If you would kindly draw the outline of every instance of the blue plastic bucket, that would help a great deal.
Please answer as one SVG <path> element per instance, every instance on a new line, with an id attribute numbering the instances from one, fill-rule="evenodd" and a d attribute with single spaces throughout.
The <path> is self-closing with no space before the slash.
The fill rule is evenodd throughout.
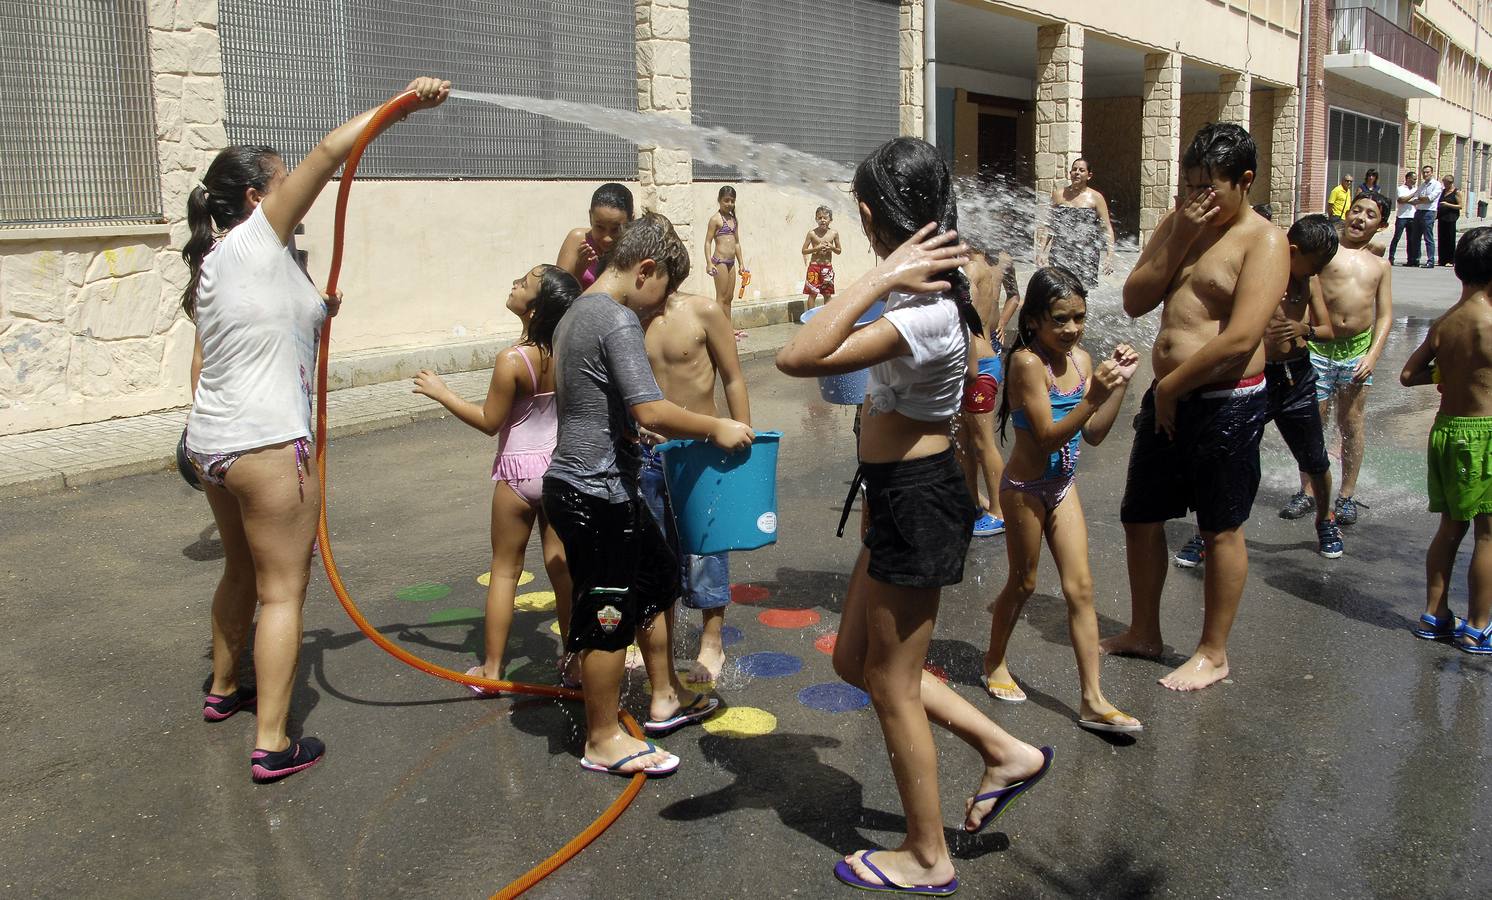
<path id="1" fill-rule="evenodd" d="M 822 376 L 817 379 L 822 399 L 831 404 L 859 406 L 863 401 L 868 387 L 869 369 L 862 370 L 830 376 Z M 884 311 L 885 301 L 876 301 L 856 320 L 855 328 L 864 327 L 880 318 Z M 800 316 L 800 322 L 805 324 L 825 308 L 821 306 L 805 310 Z"/>
<path id="2" fill-rule="evenodd" d="M 732 453 L 700 440 L 672 441 L 659 446 L 682 552 L 699 555 L 756 549 L 776 542 L 777 530 L 776 475 L 780 432 L 758 432 L 750 449 Z"/>

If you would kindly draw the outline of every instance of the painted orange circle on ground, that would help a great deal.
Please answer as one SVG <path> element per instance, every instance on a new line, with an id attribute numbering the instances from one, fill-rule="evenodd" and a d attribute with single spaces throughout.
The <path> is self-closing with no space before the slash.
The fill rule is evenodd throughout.
<path id="1" fill-rule="evenodd" d="M 815 610 L 803 610 L 771 609 L 764 611 L 758 615 L 758 621 L 769 627 L 783 629 L 793 629 L 807 627 L 818 623 L 822 616 Z"/>
<path id="2" fill-rule="evenodd" d="M 765 588 L 757 585 L 747 584 L 733 584 L 731 588 L 731 598 L 733 603 L 752 604 L 763 602 L 769 598 L 770 592 Z"/>
<path id="3" fill-rule="evenodd" d="M 821 652 L 827 654 L 832 655 L 837 643 L 837 632 L 833 632 L 820 636 L 814 643 L 814 647 Z"/>

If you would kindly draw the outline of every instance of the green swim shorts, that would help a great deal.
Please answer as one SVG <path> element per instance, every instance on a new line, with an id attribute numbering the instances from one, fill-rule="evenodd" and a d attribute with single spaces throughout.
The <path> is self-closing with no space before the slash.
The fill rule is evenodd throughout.
<path id="1" fill-rule="evenodd" d="M 1317 355 L 1336 362 L 1355 361 L 1367 353 L 1372 345 L 1373 332 L 1371 328 L 1355 335 L 1322 342 L 1307 342 L 1311 352 Z"/>
<path id="2" fill-rule="evenodd" d="M 1457 417 L 1437 415 L 1430 433 L 1427 454 L 1429 511 L 1449 515 L 1454 521 L 1469 521 L 1480 515 L 1492 515 L 1492 417 Z"/>

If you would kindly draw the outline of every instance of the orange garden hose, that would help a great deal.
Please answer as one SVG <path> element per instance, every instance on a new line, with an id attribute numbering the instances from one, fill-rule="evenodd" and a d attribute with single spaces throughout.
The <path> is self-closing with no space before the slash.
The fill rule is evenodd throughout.
<path id="1" fill-rule="evenodd" d="M 326 455 L 328 365 L 331 319 L 326 319 L 321 329 L 317 379 L 316 461 L 320 491 L 320 513 L 316 534 L 327 577 L 339 602 L 361 632 L 372 642 L 400 661 L 423 672 L 452 682 L 511 693 L 572 700 L 582 699 L 582 693 L 576 690 L 469 676 L 422 659 L 387 639 L 369 624 L 349 594 L 335 564 L 329 537 L 327 506 L 327 478 Z M 344 165 L 336 202 L 332 254 L 326 288 L 328 296 L 336 292 L 342 259 L 346 207 L 358 162 L 368 144 L 395 120 L 408 113 L 418 97 L 412 89 L 395 96 L 380 107 L 358 137 Z M 517 897 L 569 861 L 608 828 L 622 814 L 639 793 L 646 776 L 638 772 L 623 792 L 595 821 L 548 858 L 494 895 L 496 899 Z M 621 719 L 628 732 L 640 740 L 644 737 L 634 718 L 622 710 Z"/>

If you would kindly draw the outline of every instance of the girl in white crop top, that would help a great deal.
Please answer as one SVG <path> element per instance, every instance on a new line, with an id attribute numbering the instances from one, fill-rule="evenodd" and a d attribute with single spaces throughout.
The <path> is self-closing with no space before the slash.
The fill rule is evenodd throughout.
<path id="1" fill-rule="evenodd" d="M 497 358 L 486 398 L 480 406 L 454 393 L 434 371 L 421 370 L 414 379 L 414 391 L 438 402 L 467 424 L 501 440 L 494 463 L 491 529 L 492 557 L 486 604 L 484 662 L 467 670 L 467 674 L 502 680 L 504 652 L 513 617 L 516 588 L 524 567 L 526 549 L 536 518 L 540 524 L 545 567 L 556 597 L 562 638 L 567 637 L 571 584 L 561 541 L 545 517 L 540 500 L 543 478 L 556 442 L 555 372 L 552 345 L 554 330 L 581 289 L 572 274 L 555 265 L 539 265 L 514 281 L 505 306 L 520 319 L 524 329 L 517 343 Z M 578 687 L 578 656 L 562 662 L 562 679 Z M 476 686 L 468 686 L 478 696 L 497 695 Z"/>
<path id="2" fill-rule="evenodd" d="M 286 732 L 290 694 L 301 642 L 301 618 L 319 509 L 317 475 L 309 464 L 310 400 L 319 328 L 340 300 L 332 297 L 327 305 L 296 262 L 290 237 L 376 111 L 370 110 L 330 132 L 291 174 L 275 149 L 259 146 L 230 146 L 218 154 L 188 198 L 186 214 L 192 235 L 181 252 L 191 272 L 182 305 L 198 326 L 194 371 L 200 370 L 185 438 L 188 456 L 201 477 L 223 543 L 226 565 L 212 603 L 213 673 L 202 713 L 207 721 L 220 721 L 257 702 L 255 748 L 250 755 L 250 775 L 255 782 L 274 781 L 313 766 L 326 746 L 313 736 L 291 740 Z M 417 110 L 440 104 L 449 93 L 450 83 L 423 77 L 409 85 L 418 95 Z M 257 691 L 238 685 L 239 660 L 253 626 Z"/>
<path id="3" fill-rule="evenodd" d="M 873 890 L 908 884 L 943 895 L 957 886 L 939 811 L 936 756 L 928 721 L 942 724 L 980 753 L 985 766 L 968 802 L 964 829 L 977 833 L 1047 773 L 1052 754 L 1013 738 L 941 681 L 923 672 L 942 585 L 958 583 L 977 510 L 952 451 L 950 433 L 967 370 L 968 330 L 982 330 L 968 297 L 968 279 L 957 269 L 966 262 L 967 248 L 956 242 L 957 207 L 947 166 L 935 148 L 914 138 L 899 138 L 881 147 L 857 167 L 853 184 L 863 226 L 881 264 L 830 301 L 777 356 L 778 367 L 786 374 L 803 377 L 844 373 L 870 366 L 871 379 L 863 414 L 857 479 L 865 484 L 869 526 L 850 581 L 834 655 L 836 673 L 872 694 L 904 805 L 909 833 L 895 850 L 854 853 L 835 864 L 835 876 L 849 885 Z M 888 296 L 885 316 L 857 331 L 853 324 L 874 301 Z"/>

